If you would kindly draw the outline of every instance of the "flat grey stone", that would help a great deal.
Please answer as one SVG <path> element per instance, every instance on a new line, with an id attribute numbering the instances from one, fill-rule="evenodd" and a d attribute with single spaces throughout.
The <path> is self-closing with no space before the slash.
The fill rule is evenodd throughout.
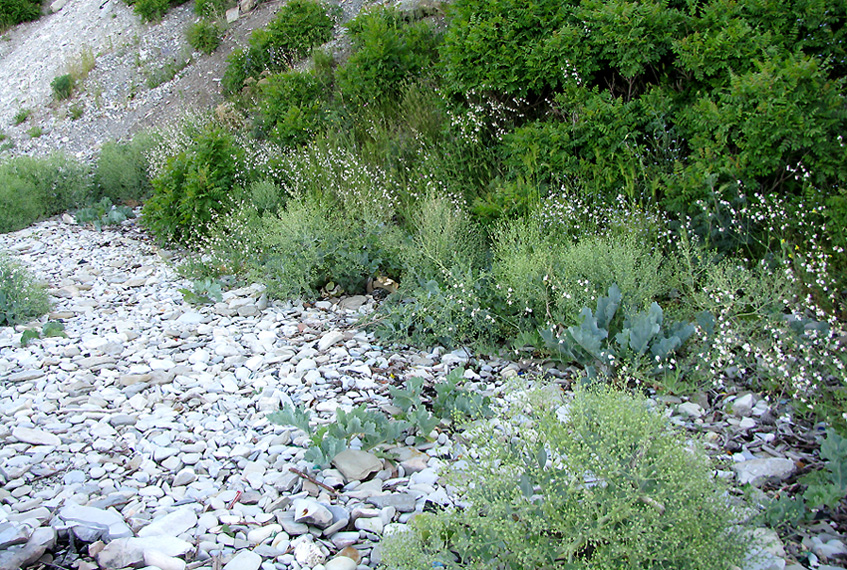
<path id="1" fill-rule="evenodd" d="M 148 525 L 140 529 L 137 533 L 139 537 L 146 537 L 160 535 L 170 535 L 175 536 L 181 534 L 194 527 L 197 522 L 197 516 L 193 509 L 189 507 L 182 507 L 156 519 Z"/>
<path id="2" fill-rule="evenodd" d="M 223 567 L 223 570 L 258 570 L 262 563 L 262 557 L 254 552 L 247 550 L 242 550 Z"/>
<path id="3" fill-rule="evenodd" d="M 383 465 L 381 460 L 371 453 L 359 450 L 348 449 L 341 452 L 334 457 L 332 463 L 344 476 L 349 481 L 357 480 L 361 481 L 367 479 L 369 476 L 382 470 Z"/>
<path id="4" fill-rule="evenodd" d="M 17 427 L 12 430 L 12 435 L 19 441 L 33 445 L 42 445 L 57 446 L 61 444 L 61 440 L 57 435 L 35 428 Z"/>
<path id="5" fill-rule="evenodd" d="M 796 470 L 796 466 L 792 460 L 781 458 L 758 458 L 741 462 L 732 466 L 738 477 L 739 484 L 743 485 L 749 483 L 755 486 L 759 486 L 771 480 L 783 480 L 793 475 Z"/>

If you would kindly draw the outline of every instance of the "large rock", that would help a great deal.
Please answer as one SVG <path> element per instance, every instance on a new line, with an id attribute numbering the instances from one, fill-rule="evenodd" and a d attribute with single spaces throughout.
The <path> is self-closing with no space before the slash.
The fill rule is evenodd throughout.
<path id="1" fill-rule="evenodd" d="M 55 529 L 51 527 L 41 527 L 34 530 L 25 545 L 13 547 L 6 550 L 0 551 L 0 570 L 19 570 L 33 564 L 44 555 L 47 550 L 53 548 L 56 542 L 57 534 Z"/>
<path id="2" fill-rule="evenodd" d="M 192 544 L 177 538 L 168 536 L 154 536 L 150 537 L 123 538 L 110 542 L 96 556 L 97 563 L 104 569 L 116 569 L 140 565 L 144 562 L 145 552 L 156 551 L 166 556 L 173 557 L 181 556 L 195 548 Z"/>
<path id="3" fill-rule="evenodd" d="M 42 445 L 57 446 L 61 444 L 61 441 L 59 437 L 53 434 L 35 428 L 17 427 L 12 430 L 12 435 L 19 441 L 33 445 Z"/>
<path id="4" fill-rule="evenodd" d="M 187 531 L 195 526 L 197 522 L 197 516 L 193 509 L 189 507 L 183 507 L 158 518 L 138 531 L 138 537 L 144 537 L 162 535 L 171 535 L 175 536 Z"/>
<path id="5" fill-rule="evenodd" d="M 738 478 L 739 484 L 743 485 L 749 483 L 755 486 L 759 486 L 773 480 L 780 481 L 786 479 L 795 473 L 796 467 L 793 461 L 783 458 L 758 458 L 741 462 L 733 465 L 733 469 L 736 473 Z"/>
<path id="6" fill-rule="evenodd" d="M 359 450 L 348 449 L 339 453 L 333 460 L 333 464 L 344 476 L 349 481 L 357 480 L 361 481 L 366 479 L 373 474 L 382 470 L 383 466 L 381 460 L 371 453 Z"/>
<path id="7" fill-rule="evenodd" d="M 58 514 L 59 518 L 72 528 L 75 535 L 82 541 L 91 542 L 101 539 L 108 541 L 132 536 L 132 531 L 125 522 L 122 516 L 113 510 L 109 510 L 88 506 L 81 506 L 74 503 L 70 503 L 60 509 Z"/>

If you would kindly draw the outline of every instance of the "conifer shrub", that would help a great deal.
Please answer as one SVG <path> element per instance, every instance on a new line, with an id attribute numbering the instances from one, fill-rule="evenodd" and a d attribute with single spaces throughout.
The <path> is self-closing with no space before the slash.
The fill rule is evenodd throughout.
<path id="1" fill-rule="evenodd" d="M 530 188 L 577 184 L 610 201 L 620 192 L 637 201 L 657 203 L 679 215 L 700 216 L 703 204 L 714 207 L 705 215 L 717 218 L 713 190 L 725 187 L 790 199 L 817 196 L 816 211 L 839 207 L 827 197 L 847 182 L 847 153 L 842 134 L 847 123 L 844 103 L 845 67 L 847 63 L 847 7 L 841 4 L 813 11 L 804 5 L 765 6 L 756 0 L 711 0 L 692 12 L 684 2 L 611 0 L 524 3 L 513 0 L 455 0 L 448 11 L 450 21 L 440 52 L 444 89 L 466 106 L 468 119 L 480 116 L 476 111 L 485 100 L 515 108 L 512 123 L 501 132 L 484 113 L 479 128 L 495 131 L 480 143 L 497 147 L 505 181 L 527 181 Z M 492 205 L 509 202 L 494 195 Z M 507 192 L 514 186 L 500 185 Z"/>
<path id="2" fill-rule="evenodd" d="M 557 396 L 549 389 L 538 391 L 527 401 L 518 397 L 513 407 L 496 421 L 479 422 L 464 433 L 470 443 L 466 469 L 456 471 L 450 481 L 458 489 L 463 506 L 435 514 L 422 513 L 413 518 L 411 532 L 397 532 L 384 541 L 383 568 L 394 570 L 409 570 L 434 567 L 460 569 L 508 568 L 518 570 L 558 567 L 585 570 L 617 570 L 624 568 L 699 570 L 727 570 L 740 562 L 745 550 L 742 528 L 734 527 L 735 512 L 721 480 L 713 475 L 712 464 L 699 445 L 673 430 L 643 397 L 603 387 L 578 389 L 570 400 Z"/>
<path id="3" fill-rule="evenodd" d="M 186 31 L 187 42 L 196 50 L 208 55 L 212 53 L 217 49 L 221 42 L 221 36 L 222 32 L 220 28 L 217 24 L 204 20 L 192 24 Z"/>
<path id="4" fill-rule="evenodd" d="M 436 58 L 437 37 L 427 22 L 409 23 L 395 9 L 379 8 L 364 12 L 347 24 L 353 46 L 353 52 L 345 64 L 337 70 L 337 80 L 340 93 L 348 104 L 356 105 L 384 103 L 389 98 L 398 96 L 404 83 L 418 76 L 432 65 Z"/>
<path id="5" fill-rule="evenodd" d="M 38 19 L 41 15 L 41 6 L 42 2 L 38 0 L 0 0 L 0 31 L 21 23 Z"/>
<path id="6" fill-rule="evenodd" d="M 294 146 L 307 142 L 315 137 L 326 124 L 328 111 L 328 87 L 315 73 L 307 71 L 290 71 L 268 77 L 267 82 L 261 85 L 261 101 L 255 124 L 256 129 L 260 135 L 265 136 L 282 146 Z"/>
<path id="7" fill-rule="evenodd" d="M 276 16 L 265 28 L 256 30 L 252 33 L 247 47 L 233 52 L 228 59 L 228 64 L 222 79 L 222 88 L 225 95 L 239 94 L 248 78 L 258 80 L 263 71 L 277 72 L 289 70 L 295 62 L 308 56 L 312 49 L 330 40 L 337 16 L 338 10 L 314 0 L 292 0 L 282 6 Z"/>
<path id="8" fill-rule="evenodd" d="M 53 79 L 51 83 L 51 87 L 57 100 L 64 100 L 70 98 L 72 94 L 76 83 L 71 74 L 64 74 Z"/>
<path id="9" fill-rule="evenodd" d="M 173 6 L 184 4 L 189 0 L 123 0 L 127 4 L 133 6 L 134 10 L 141 18 L 144 22 L 156 22 L 162 19 L 169 9 Z"/>

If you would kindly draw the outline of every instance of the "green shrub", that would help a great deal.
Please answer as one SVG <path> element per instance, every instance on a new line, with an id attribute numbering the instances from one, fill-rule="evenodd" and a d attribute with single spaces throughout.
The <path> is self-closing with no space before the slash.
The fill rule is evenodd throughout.
<path id="1" fill-rule="evenodd" d="M 338 69 L 337 78 L 340 93 L 350 105 L 384 103 L 387 98 L 398 96 L 405 82 L 418 76 L 435 61 L 437 37 L 426 22 L 407 23 L 398 11 L 380 7 L 361 14 L 347 24 L 353 46 L 353 52 L 344 65 Z"/>
<path id="2" fill-rule="evenodd" d="M 118 225 L 128 219 L 135 217 L 133 210 L 126 206 L 115 205 L 108 197 L 104 197 L 99 201 L 94 203 L 90 206 L 77 210 L 74 214 L 74 218 L 78 224 L 91 224 L 99 231 L 105 225 Z"/>
<path id="3" fill-rule="evenodd" d="M 660 247 L 661 221 L 623 204 L 609 207 L 592 207 L 573 195 L 549 197 L 530 217 L 503 221 L 495 227 L 492 238 L 493 259 L 492 272 L 498 287 L 498 313 L 519 330 L 546 328 L 553 324 L 576 325 L 583 307 L 590 306 L 615 283 L 621 288 L 625 312 L 642 310 L 673 287 L 668 266 Z"/>
<path id="4" fill-rule="evenodd" d="M 510 411 L 508 419 L 481 425 L 465 433 L 474 452 L 468 454 L 468 468 L 456 473 L 452 481 L 458 488 L 466 505 L 436 515 L 420 514 L 413 519 L 411 533 L 398 532 L 385 540 L 384 568 L 410 570 L 438 566 L 457 569 L 509 568 L 516 570 L 558 567 L 591 570 L 618 570 L 622 568 L 725 570 L 739 563 L 745 549 L 742 530 L 732 525 L 736 514 L 703 449 L 672 430 L 664 418 L 650 409 L 644 398 L 605 388 L 577 390 L 572 400 L 563 401 L 544 389 Z"/>
<path id="5" fill-rule="evenodd" d="M 0 230 L 5 232 L 17 230 L 34 222 L 40 218 L 53 215 L 84 205 L 91 193 L 91 185 L 90 174 L 86 166 L 63 155 L 56 154 L 45 158 L 23 156 L 11 158 L 0 163 L 0 179 L 4 182 L 0 187 Z"/>
<path id="6" fill-rule="evenodd" d="M 186 30 L 186 36 L 189 44 L 196 50 L 206 54 L 211 54 L 217 49 L 221 42 L 221 36 L 222 32 L 219 26 L 212 22 L 202 20 L 193 24 Z"/>
<path id="7" fill-rule="evenodd" d="M 472 92 L 497 91 L 514 95 L 523 95 L 530 91 L 541 93 L 560 84 L 563 78 L 562 63 L 567 64 L 567 59 L 558 60 L 547 57 L 558 30 L 565 24 L 569 2 L 551 0 L 529 3 L 518 0 L 456 0 L 447 7 L 450 23 L 440 50 L 446 87 L 454 92 L 464 94 Z"/>
<path id="8" fill-rule="evenodd" d="M 73 78 L 69 73 L 64 75 L 58 76 L 51 81 L 51 87 L 57 100 L 64 100 L 70 98 L 73 93 L 73 90 L 75 86 L 75 82 Z"/>
<path id="9" fill-rule="evenodd" d="M 261 85 L 261 100 L 256 125 L 258 131 L 282 146 L 294 146 L 311 140 L 327 123 L 327 87 L 313 72 L 291 71 L 270 76 L 267 81 Z"/>
<path id="10" fill-rule="evenodd" d="M 146 22 L 155 22 L 161 20 L 170 8 L 172 6 L 183 4 L 189 0 L 123 0 L 128 4 L 134 6 L 134 11 Z"/>
<path id="11" fill-rule="evenodd" d="M 10 27 L 23 22 L 35 20 L 41 16 L 41 8 L 42 2 L 39 0 L 0 0 L 0 30 L 4 30 Z"/>
<path id="12" fill-rule="evenodd" d="M 140 202 L 149 196 L 152 190 L 148 175 L 149 165 L 147 155 L 153 148 L 156 143 L 156 137 L 145 133 L 137 133 L 130 142 L 107 141 L 101 148 L 94 171 L 94 185 L 97 196 L 108 197 L 116 204 Z"/>
<path id="13" fill-rule="evenodd" d="M 288 70 L 295 62 L 308 56 L 312 49 L 330 40 L 337 12 L 326 5 L 313 0 L 293 0 L 283 5 L 274 19 L 265 28 L 252 32 L 247 49 L 234 51 L 228 59 L 228 65 L 222 80 L 222 90 L 227 95 L 239 93 L 245 85 L 247 78 L 258 80 L 263 71 L 275 72 Z"/>
<path id="14" fill-rule="evenodd" d="M 9 258 L 4 254 L 0 254 L 0 326 L 12 326 L 39 317 L 47 312 L 50 307 L 47 293 L 44 287 L 36 282 L 30 273 L 22 266 Z"/>
<path id="15" fill-rule="evenodd" d="M 344 292 L 351 294 L 364 293 L 367 280 L 380 272 L 393 273 L 399 265 L 398 239 L 392 226 L 366 224 L 329 207 L 329 205 L 303 196 L 299 196 L 289 200 L 277 215 L 263 218 L 260 238 L 261 256 L 255 266 L 256 275 L 266 283 L 271 294 L 281 298 L 314 297 L 319 290 L 329 284 L 339 285 Z"/>
<path id="16" fill-rule="evenodd" d="M 240 197 L 236 177 L 241 167 L 243 151 L 237 145 L 232 136 L 218 127 L 207 126 L 198 133 L 185 149 L 167 159 L 163 168 L 152 181 L 153 195 L 144 205 L 142 221 L 161 241 L 198 246 L 198 240 L 207 235 L 211 225 L 215 220 L 230 213 Z"/>

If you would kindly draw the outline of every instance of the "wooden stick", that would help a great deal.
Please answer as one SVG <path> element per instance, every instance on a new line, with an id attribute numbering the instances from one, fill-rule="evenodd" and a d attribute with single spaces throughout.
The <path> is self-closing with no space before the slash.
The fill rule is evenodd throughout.
<path id="1" fill-rule="evenodd" d="M 318 481 L 311 476 L 293 467 L 289 467 L 289 471 L 305 479 L 314 484 L 327 491 L 336 497 L 338 493 L 331 487 L 323 483 Z"/>

